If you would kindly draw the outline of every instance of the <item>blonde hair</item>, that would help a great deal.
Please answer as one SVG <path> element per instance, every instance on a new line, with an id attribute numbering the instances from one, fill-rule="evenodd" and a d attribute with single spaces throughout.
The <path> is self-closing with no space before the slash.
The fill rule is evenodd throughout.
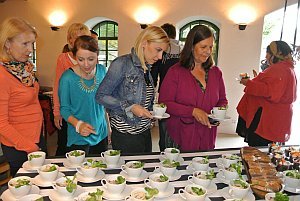
<path id="1" fill-rule="evenodd" d="M 81 23 L 75 23 L 71 24 L 67 32 L 67 40 L 69 44 L 70 39 L 73 38 L 77 37 L 78 33 L 83 33 L 83 35 L 89 35 L 89 36 L 91 35 L 90 30 L 87 26 Z"/>
<path id="2" fill-rule="evenodd" d="M 8 54 L 7 49 L 5 46 L 5 43 L 9 40 L 11 40 L 18 35 L 22 33 L 28 32 L 32 32 L 37 38 L 37 33 L 34 27 L 31 25 L 25 20 L 21 18 L 16 17 L 12 17 L 5 20 L 4 20 L 0 27 L 0 60 L 3 61 L 10 61 L 11 59 Z"/>
<path id="3" fill-rule="evenodd" d="M 164 43 L 169 44 L 170 41 L 165 31 L 161 28 L 157 26 L 149 26 L 140 33 L 137 38 L 135 42 L 134 47 L 135 52 L 141 63 L 143 69 L 146 70 L 147 70 L 147 68 L 145 62 L 144 53 L 143 49 L 142 44 L 144 41 L 151 43 L 151 42 L 160 43 Z"/>

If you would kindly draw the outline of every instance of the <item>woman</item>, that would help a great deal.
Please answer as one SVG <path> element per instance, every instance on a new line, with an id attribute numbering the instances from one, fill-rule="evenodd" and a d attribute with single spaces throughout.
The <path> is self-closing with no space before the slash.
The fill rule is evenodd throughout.
<path id="1" fill-rule="evenodd" d="M 104 107 L 96 103 L 95 98 L 96 91 L 99 85 L 105 76 L 106 70 L 104 66 L 97 64 L 99 51 L 98 44 L 94 38 L 90 36 L 79 36 L 76 40 L 72 52 L 75 57 L 78 64 L 64 72 L 60 80 L 59 88 L 60 108 L 61 114 L 68 123 L 68 130 L 67 151 L 79 149 L 83 150 L 88 154 L 99 154 L 102 152 L 107 150 L 107 126 L 106 115 Z"/>
<path id="2" fill-rule="evenodd" d="M 58 94 L 58 87 L 60 78 L 64 71 L 77 64 L 77 60 L 76 62 L 75 57 L 71 51 L 74 45 L 75 40 L 80 36 L 83 35 L 90 35 L 90 31 L 88 27 L 85 25 L 81 23 L 73 23 L 69 28 L 67 34 L 68 48 L 67 48 L 69 51 L 60 54 L 57 60 L 56 73 L 56 75 L 54 85 L 54 89 L 53 98 L 54 106 L 53 110 L 54 116 L 54 121 L 55 125 L 58 129 L 58 133 L 57 146 L 56 156 L 64 156 L 66 152 L 67 136 L 67 123 L 63 120 L 61 115 L 60 112 L 60 104 Z"/>
<path id="3" fill-rule="evenodd" d="M 212 55 L 212 50 L 214 42 L 214 38 L 210 29 L 207 26 L 199 25 L 192 28 L 187 37 L 185 45 L 181 53 L 179 62 L 169 69 L 160 89 L 159 102 L 167 104 L 167 111 L 171 116 L 167 121 L 167 128 L 166 147 L 179 147 L 182 151 L 195 150 L 207 150 L 215 148 L 216 133 L 217 131 L 216 125 L 212 127 L 209 121 L 208 115 L 213 107 L 220 106 L 226 107 L 228 102 L 226 98 L 225 88 L 221 70 L 217 67 L 213 65 Z"/>
<path id="4" fill-rule="evenodd" d="M 252 79 L 243 79 L 239 82 L 245 86 L 244 95 L 237 106 L 237 110 L 240 116 L 237 127 L 237 133 L 245 138 L 245 142 L 248 142 L 249 146 L 266 146 L 272 142 L 285 142 L 289 139 L 291 131 L 292 109 L 292 104 L 296 99 L 296 78 L 293 64 L 292 51 L 288 44 L 283 41 L 274 41 L 267 47 L 266 60 L 269 65 L 269 67 Z"/>
<path id="5" fill-rule="evenodd" d="M 3 153 L 10 165 L 11 174 L 14 176 L 18 170 L 27 159 L 27 154 L 32 152 L 37 151 L 41 148 L 46 151 L 44 141 L 41 137 L 41 131 L 43 116 L 41 108 L 38 99 L 39 85 L 36 80 L 33 70 L 33 64 L 28 61 L 33 50 L 33 45 L 35 42 L 37 35 L 36 30 L 26 21 L 20 18 L 9 18 L 4 21 L 0 28 L 0 115 L 0 139 Z"/>
<path id="6" fill-rule="evenodd" d="M 150 131 L 152 115 L 149 111 L 152 106 L 151 103 L 154 96 L 154 86 L 150 71 L 151 65 L 162 58 L 163 51 L 167 50 L 169 43 L 169 39 L 165 32 L 159 27 L 151 26 L 142 31 L 137 38 L 134 46 L 131 51 L 131 53 L 117 58 L 111 63 L 107 74 L 103 81 L 99 87 L 96 98 L 97 102 L 103 105 L 107 109 L 111 119 L 112 133 L 111 139 L 113 149 L 117 149 L 125 153 L 151 152 L 152 148 L 151 135 Z"/>

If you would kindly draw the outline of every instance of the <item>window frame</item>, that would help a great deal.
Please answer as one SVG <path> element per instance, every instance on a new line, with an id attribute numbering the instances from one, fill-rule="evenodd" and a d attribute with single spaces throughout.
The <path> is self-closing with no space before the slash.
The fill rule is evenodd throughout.
<path id="1" fill-rule="evenodd" d="M 100 47 L 99 47 L 99 51 L 105 51 L 105 60 L 98 58 L 98 62 L 100 63 L 104 63 L 104 66 L 109 67 L 108 65 L 110 64 L 112 60 L 109 60 L 109 52 L 116 52 L 116 55 L 118 55 L 118 45 L 116 49 L 117 50 L 109 50 L 108 43 L 109 45 L 109 41 L 113 41 L 113 40 L 117 41 L 117 46 L 118 44 L 118 23 L 115 22 L 110 20 L 105 20 L 103 21 L 102 21 L 93 26 L 92 29 L 94 31 L 98 34 L 98 45 L 99 45 L 99 41 L 104 40 L 105 42 L 105 49 L 100 49 Z M 108 27 L 109 25 L 113 25 L 114 26 L 113 37 L 112 36 L 108 36 Z M 106 30 L 105 36 L 101 36 L 101 27 L 102 27 L 105 26 Z"/>

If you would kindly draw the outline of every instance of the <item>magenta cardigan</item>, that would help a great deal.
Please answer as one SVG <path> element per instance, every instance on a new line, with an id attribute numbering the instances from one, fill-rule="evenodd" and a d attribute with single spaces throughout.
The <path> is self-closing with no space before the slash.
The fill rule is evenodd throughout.
<path id="1" fill-rule="evenodd" d="M 182 151 L 199 150 L 205 150 L 214 149 L 217 131 L 217 127 L 208 128 L 208 127 L 201 124 L 195 120 L 192 114 L 194 108 L 200 108 L 209 114 L 211 109 L 216 106 L 223 106 L 228 104 L 226 96 L 224 83 L 221 70 L 215 66 L 211 67 L 208 73 L 208 79 L 205 92 L 202 91 L 198 83 L 189 70 L 181 66 L 180 66 L 179 62 L 169 69 L 169 70 L 161 86 L 159 97 L 159 102 L 167 104 L 167 111 L 171 116 L 167 121 L 167 131 L 171 138 L 180 146 Z"/>

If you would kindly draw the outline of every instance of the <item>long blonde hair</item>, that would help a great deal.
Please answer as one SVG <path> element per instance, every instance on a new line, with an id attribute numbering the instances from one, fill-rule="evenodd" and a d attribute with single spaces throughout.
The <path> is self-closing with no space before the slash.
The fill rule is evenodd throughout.
<path id="1" fill-rule="evenodd" d="M 140 33 L 137 38 L 135 42 L 134 47 L 135 52 L 141 63 L 143 69 L 146 71 L 147 69 L 145 62 L 144 53 L 143 49 L 142 44 L 144 41 L 148 42 L 165 43 L 169 44 L 170 41 L 167 35 L 163 29 L 157 26 L 149 26 Z"/>
<path id="2" fill-rule="evenodd" d="M 4 20 L 0 27 L 0 61 L 11 61 L 11 59 L 7 51 L 7 48 L 5 47 L 5 43 L 9 40 L 13 39 L 16 36 L 22 33 L 28 32 L 32 32 L 37 38 L 37 33 L 34 27 L 31 25 L 25 20 L 21 18 L 16 17 L 12 17 L 5 20 Z"/>

